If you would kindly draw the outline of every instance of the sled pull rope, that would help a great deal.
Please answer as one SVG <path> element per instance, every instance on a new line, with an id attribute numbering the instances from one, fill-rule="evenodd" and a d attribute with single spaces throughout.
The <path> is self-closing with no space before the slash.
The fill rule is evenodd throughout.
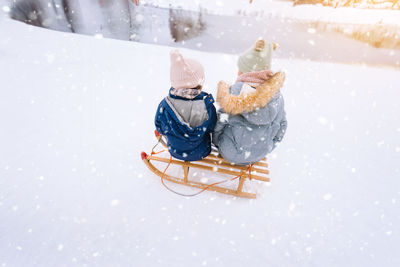
<path id="1" fill-rule="evenodd" d="M 162 174 L 161 179 L 161 181 L 164 187 L 170 191 L 178 195 L 187 197 L 191 197 L 196 196 L 202 193 L 208 189 L 209 188 L 216 185 L 235 180 L 242 177 L 246 172 L 249 172 L 249 177 L 250 181 L 252 179 L 251 175 L 252 169 L 254 164 L 250 164 L 248 168 L 234 178 L 228 179 L 218 182 L 213 183 L 208 185 L 200 191 L 196 193 L 192 194 L 184 194 L 176 191 L 168 187 L 165 183 L 164 178 L 166 174 L 166 172 L 172 162 L 172 156 L 170 153 L 170 158 L 168 163 L 165 169 Z M 158 152 L 154 152 L 154 149 L 157 147 L 161 140 L 162 139 L 158 138 L 158 142 L 154 145 L 152 149 L 151 154 L 152 155 L 158 154 L 166 151 L 167 150 L 162 150 Z"/>
<path id="2" fill-rule="evenodd" d="M 166 151 L 167 150 L 163 150 L 156 152 L 152 151 L 151 154 L 152 155 L 160 154 L 161 153 Z"/>
<path id="3" fill-rule="evenodd" d="M 249 167 L 248 171 L 249 169 L 249 180 L 252 180 L 252 178 L 251 174 L 254 164 L 250 164 Z"/>
<path id="4" fill-rule="evenodd" d="M 165 184 L 164 179 L 165 174 L 170 165 L 172 161 L 172 155 L 170 155 L 169 163 L 167 165 L 161 177 L 161 181 L 164 187 L 170 191 L 178 195 L 187 197 L 191 197 L 196 196 L 202 193 L 208 189 L 209 188 L 216 185 L 220 184 L 240 178 L 247 172 L 249 172 L 249 179 L 251 179 L 251 173 L 253 165 L 254 164 L 249 165 L 249 167 L 236 177 L 218 182 L 213 183 L 208 185 L 200 191 L 196 193 L 192 194 L 184 194 L 176 191 L 170 188 Z"/>
<path id="5" fill-rule="evenodd" d="M 158 138 L 158 142 L 154 145 L 151 151 L 151 155 L 154 155 L 159 154 L 166 151 L 165 149 L 157 152 L 154 152 L 154 150 L 159 144 L 161 140 L 161 139 Z"/>

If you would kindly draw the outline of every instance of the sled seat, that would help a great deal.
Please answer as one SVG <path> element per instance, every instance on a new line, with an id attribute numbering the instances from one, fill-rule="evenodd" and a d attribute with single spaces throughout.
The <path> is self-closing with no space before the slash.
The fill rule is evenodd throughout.
<path id="1" fill-rule="evenodd" d="M 252 179 L 264 182 L 270 182 L 270 179 L 266 176 L 269 174 L 268 165 L 265 158 L 259 162 L 246 166 L 236 165 L 227 161 L 216 152 L 213 152 L 202 160 L 190 162 L 152 154 L 151 156 L 142 151 L 141 156 L 143 161 L 152 172 L 166 180 L 176 183 L 207 190 L 247 198 L 256 198 L 256 193 L 243 192 L 243 186 L 246 180 L 252 180 Z M 217 172 L 232 177 L 232 180 L 239 180 L 236 189 L 227 188 L 217 185 L 210 186 L 209 184 L 189 180 L 189 169 L 197 169 L 207 171 L 211 174 Z M 176 177 L 166 173 L 158 169 L 152 162 L 162 162 L 168 164 L 181 166 L 183 169 L 183 177 Z M 155 132 L 156 137 L 161 144 L 165 147 L 167 146 L 161 135 Z"/>

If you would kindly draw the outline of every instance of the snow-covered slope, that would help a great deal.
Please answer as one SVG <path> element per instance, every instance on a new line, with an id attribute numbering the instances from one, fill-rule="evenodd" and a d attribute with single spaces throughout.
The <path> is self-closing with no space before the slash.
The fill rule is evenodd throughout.
<path id="1" fill-rule="evenodd" d="M 95 38 L 45 30 L 6 19 L 0 19 L 0 198 L 0 265 L 5 266 L 399 266 L 400 260 L 397 249 L 400 239 L 399 192 L 400 132 L 399 103 L 400 71 L 293 60 L 274 60 L 274 69 L 286 69 L 287 81 L 283 90 L 289 122 L 288 132 L 283 142 L 270 157 L 271 186 L 260 189 L 261 193 L 256 200 L 237 199 L 208 191 L 194 198 L 182 198 L 162 188 L 159 178 L 146 169 L 139 156 L 141 150 L 149 151 L 153 145 L 153 118 L 158 102 L 166 95 L 169 85 L 169 47 Z M 183 54 L 197 59 L 205 65 L 207 90 L 215 94 L 217 80 L 234 81 L 236 57 L 182 49 Z M 191 192 L 189 188 L 175 187 L 183 192 Z"/>

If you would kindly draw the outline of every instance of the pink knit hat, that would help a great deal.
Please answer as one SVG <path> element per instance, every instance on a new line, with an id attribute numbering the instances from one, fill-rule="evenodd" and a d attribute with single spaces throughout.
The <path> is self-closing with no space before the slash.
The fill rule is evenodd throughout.
<path id="1" fill-rule="evenodd" d="M 195 60 L 187 58 L 185 60 L 178 50 L 174 50 L 170 52 L 171 62 L 170 75 L 171 83 L 172 87 L 176 89 L 187 88 L 194 88 L 200 85 L 202 86 L 204 82 L 204 68 L 200 63 Z"/>

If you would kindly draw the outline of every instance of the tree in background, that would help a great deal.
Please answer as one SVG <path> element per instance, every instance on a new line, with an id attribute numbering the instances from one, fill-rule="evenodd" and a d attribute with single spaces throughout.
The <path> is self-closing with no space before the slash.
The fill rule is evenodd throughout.
<path id="1" fill-rule="evenodd" d="M 202 11 L 200 8 L 200 12 L 196 12 L 178 9 L 174 9 L 170 8 L 169 11 L 169 25 L 171 36 L 175 42 L 177 42 L 190 39 L 199 35 L 204 31 L 206 27 L 202 17 Z"/>

